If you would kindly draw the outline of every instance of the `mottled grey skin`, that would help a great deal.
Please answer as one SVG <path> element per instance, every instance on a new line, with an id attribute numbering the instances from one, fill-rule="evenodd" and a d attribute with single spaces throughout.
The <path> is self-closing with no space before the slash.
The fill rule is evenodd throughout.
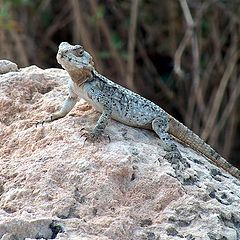
<path id="1" fill-rule="evenodd" d="M 184 125 L 179 122 L 157 105 L 135 93 L 111 81 L 98 73 L 94 68 L 94 64 L 90 55 L 79 45 L 71 45 L 66 42 L 59 44 L 59 49 L 57 55 L 57 60 L 68 73 L 71 77 L 69 84 L 69 95 L 60 111 L 52 115 L 50 121 L 58 119 L 69 113 L 76 103 L 79 97 L 84 99 L 102 113 L 95 127 L 90 133 L 90 137 L 94 139 L 98 138 L 103 132 L 109 119 L 112 118 L 120 122 L 130 126 L 154 130 L 159 137 L 166 150 L 177 149 L 173 141 L 171 135 L 180 140 L 207 157 L 219 167 L 221 167 L 240 180 L 240 171 L 230 164 L 200 138 Z"/>

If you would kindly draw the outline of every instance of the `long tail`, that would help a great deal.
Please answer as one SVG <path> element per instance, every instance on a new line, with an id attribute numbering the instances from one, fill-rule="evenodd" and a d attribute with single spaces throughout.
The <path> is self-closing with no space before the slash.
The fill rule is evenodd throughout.
<path id="1" fill-rule="evenodd" d="M 172 117 L 170 115 L 169 120 L 169 133 L 175 137 L 188 145 L 195 150 L 199 152 L 210 159 L 216 166 L 220 167 L 240 180 L 240 170 L 233 166 L 229 163 L 223 158 L 212 148 L 207 144 L 197 135 L 181 123 Z"/>

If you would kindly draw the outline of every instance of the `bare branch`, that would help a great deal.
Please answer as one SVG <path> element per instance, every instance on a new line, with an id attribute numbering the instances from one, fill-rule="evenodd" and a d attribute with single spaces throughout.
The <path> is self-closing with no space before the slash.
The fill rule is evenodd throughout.
<path id="1" fill-rule="evenodd" d="M 186 124 L 190 127 L 192 122 L 194 108 L 197 102 L 197 108 L 200 113 L 202 117 L 205 110 L 205 106 L 202 91 L 200 84 L 200 53 L 197 32 L 196 27 L 200 20 L 204 12 L 208 7 L 210 3 L 203 3 L 197 14 L 196 21 L 194 22 L 189 8 L 186 0 L 179 0 L 184 16 L 187 25 L 187 29 L 185 33 L 184 37 L 175 54 L 174 69 L 175 73 L 180 77 L 184 77 L 184 73 L 181 69 L 181 61 L 182 55 L 185 49 L 192 39 L 192 47 L 193 67 L 193 84 L 191 88 L 189 101 L 187 113 L 185 119 Z"/>
<path id="2" fill-rule="evenodd" d="M 237 126 L 237 122 L 238 116 L 236 111 L 233 111 L 233 114 L 232 114 L 227 127 L 225 136 L 226 140 L 224 144 L 222 154 L 226 159 L 229 158 L 233 144 L 231 143 L 233 143 L 236 136 L 237 131 L 236 130 Z"/>
<path id="3" fill-rule="evenodd" d="M 184 74 L 181 68 L 181 61 L 182 55 L 186 47 L 189 43 L 193 33 L 194 22 L 192 17 L 188 6 L 186 0 L 179 0 L 182 10 L 183 11 L 187 26 L 187 29 L 185 33 L 184 37 L 175 53 L 174 60 L 174 71 L 181 79 L 184 75 Z"/>
<path id="4" fill-rule="evenodd" d="M 124 72 L 124 66 L 123 62 L 112 41 L 111 36 L 111 30 L 108 26 L 105 20 L 101 18 L 100 18 L 98 23 L 100 28 L 106 39 L 106 42 L 108 45 L 117 67 L 116 68 L 121 76 L 121 78 L 125 75 Z M 89 2 L 92 9 L 95 15 L 97 12 L 97 2 L 94 0 L 90 0 Z"/>
<path id="5" fill-rule="evenodd" d="M 133 78 L 134 78 L 134 60 L 135 50 L 136 36 L 136 32 L 137 20 L 138 12 L 139 0 L 132 0 L 131 3 L 131 11 L 130 24 L 128 36 L 128 55 L 127 74 L 127 78 L 126 76 L 127 82 L 127 86 L 131 89 L 136 91 L 136 89 Z"/>
<path id="6" fill-rule="evenodd" d="M 211 132 L 210 140 L 209 141 L 210 143 L 214 143 L 217 139 L 219 137 L 220 133 L 222 130 L 227 121 L 227 120 L 231 118 L 230 116 L 233 110 L 236 105 L 237 100 L 240 94 L 240 77 L 237 81 L 238 84 L 235 87 L 230 95 L 230 98 L 226 106 L 225 107 L 220 119 L 216 124 Z"/>
<path id="7" fill-rule="evenodd" d="M 204 129 L 202 133 L 202 137 L 203 139 L 207 139 L 210 134 L 211 133 L 214 126 L 214 124 L 216 121 L 217 115 L 219 111 L 223 98 L 225 90 L 230 79 L 232 73 L 236 65 L 236 62 L 238 58 L 239 53 L 236 50 L 236 43 L 232 50 L 231 51 L 232 53 L 226 69 L 222 78 L 216 94 L 214 100 L 209 116 Z"/>
<path id="8" fill-rule="evenodd" d="M 186 0 L 179 0 L 181 7 L 183 11 L 186 22 L 188 27 L 190 27 L 190 28 L 194 26 L 194 22 L 191 14 Z"/>
<path id="9" fill-rule="evenodd" d="M 79 37 L 81 38 L 82 44 L 91 54 L 99 70 L 101 70 L 102 67 L 101 66 L 100 61 L 97 60 L 96 53 L 95 49 L 92 44 L 90 32 L 88 30 L 84 21 L 82 13 L 84 12 L 81 6 L 81 5 L 80 1 L 75 0 L 71 0 L 72 9 L 73 13 L 73 36 L 74 34 L 73 38 L 75 42 L 79 42 Z"/>
<path id="10" fill-rule="evenodd" d="M 181 61 L 182 55 L 191 38 L 192 34 L 192 30 L 188 29 L 187 30 L 185 33 L 184 37 L 175 53 L 174 58 L 174 71 L 179 78 L 183 78 L 184 77 L 184 73 L 181 68 Z"/>

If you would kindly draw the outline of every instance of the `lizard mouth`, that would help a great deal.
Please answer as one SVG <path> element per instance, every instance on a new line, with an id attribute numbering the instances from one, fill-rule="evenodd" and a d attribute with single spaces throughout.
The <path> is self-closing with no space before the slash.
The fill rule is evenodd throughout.
<path id="1" fill-rule="evenodd" d="M 93 68 L 94 64 L 94 63 L 91 59 L 81 60 L 81 57 L 83 57 L 84 53 L 84 49 L 81 53 L 82 56 L 80 57 L 75 55 L 76 54 L 70 53 L 72 54 L 66 53 L 59 53 L 60 60 L 61 59 L 62 59 L 69 63 L 71 63 L 81 68 L 81 67 L 92 68 Z M 79 50 L 81 50 L 80 48 Z"/>

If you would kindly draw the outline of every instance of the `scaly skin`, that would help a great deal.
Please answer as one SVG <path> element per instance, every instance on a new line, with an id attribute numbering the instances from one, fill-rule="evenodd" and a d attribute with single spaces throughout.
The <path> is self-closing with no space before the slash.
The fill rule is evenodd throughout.
<path id="1" fill-rule="evenodd" d="M 207 144 L 197 135 L 181 123 L 169 115 L 169 120 L 170 118 L 169 125 L 170 125 L 169 129 L 169 133 L 173 135 L 175 137 L 188 145 L 193 149 L 199 152 L 211 160 L 216 166 L 220 167 L 237 178 L 240 179 L 240 171 L 229 163 L 222 157 L 212 148 Z"/>
<path id="2" fill-rule="evenodd" d="M 90 133 L 90 137 L 94 139 L 98 138 L 103 132 L 109 119 L 112 118 L 127 125 L 140 128 L 150 129 L 156 132 L 166 150 L 176 150 L 176 146 L 173 141 L 171 135 L 185 143 L 195 150 L 201 153 L 210 159 L 217 166 L 222 168 L 240 180 L 240 171 L 229 163 L 199 137 L 186 127 L 175 119 L 161 108 L 152 102 L 133 92 L 111 81 L 98 73 L 94 68 L 94 64 L 90 55 L 79 45 L 71 45 L 66 42 L 59 44 L 59 49 L 57 55 L 57 60 L 69 74 L 71 78 L 69 85 L 69 95 L 60 111 L 52 115 L 48 121 L 52 121 L 63 117 L 70 112 L 76 103 L 79 97 L 83 98 L 100 112 L 102 113 L 95 127 Z"/>

